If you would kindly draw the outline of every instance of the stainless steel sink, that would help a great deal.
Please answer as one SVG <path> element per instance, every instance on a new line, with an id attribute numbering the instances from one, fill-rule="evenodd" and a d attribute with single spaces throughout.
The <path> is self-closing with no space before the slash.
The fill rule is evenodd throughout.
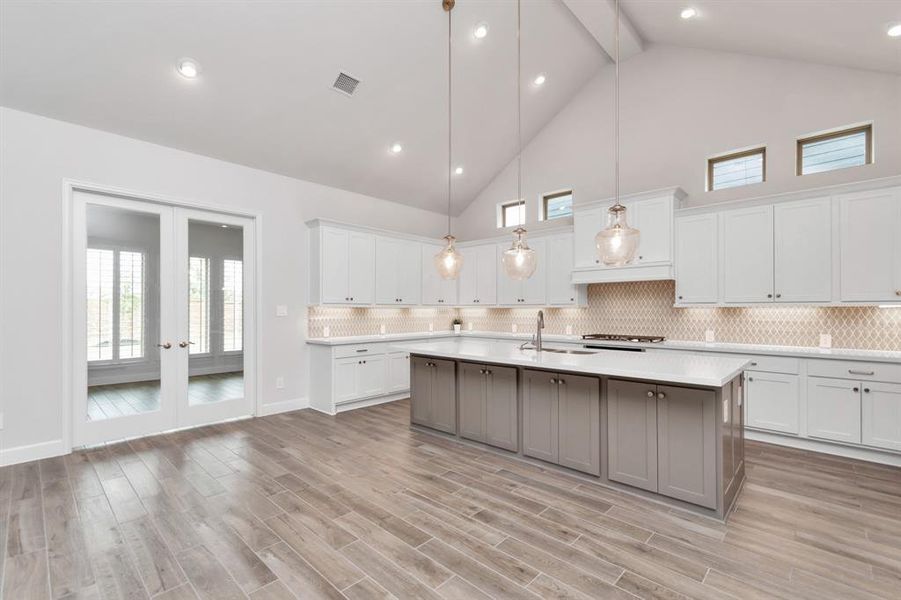
<path id="1" fill-rule="evenodd" d="M 572 349 L 543 348 L 541 351 L 546 352 L 577 355 L 587 355 L 596 354 L 597 352 L 588 350 Z"/>

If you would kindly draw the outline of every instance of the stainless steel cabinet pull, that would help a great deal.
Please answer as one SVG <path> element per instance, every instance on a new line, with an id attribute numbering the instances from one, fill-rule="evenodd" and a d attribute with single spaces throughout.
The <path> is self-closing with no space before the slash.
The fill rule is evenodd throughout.
<path id="1" fill-rule="evenodd" d="M 167 342 L 163 344 L 157 344 L 157 347 L 165 349 L 170 349 L 172 346 L 173 345 L 169 342 Z"/>
<path id="2" fill-rule="evenodd" d="M 551 384 L 555 384 L 557 383 L 557 379 L 556 378 L 552 378 L 549 380 Z"/>
<path id="3" fill-rule="evenodd" d="M 873 371 L 867 371 L 850 369 L 848 370 L 849 374 L 862 375 L 868 376 L 872 376 L 876 373 Z"/>
<path id="4" fill-rule="evenodd" d="M 665 393 L 661 392 L 660 392 L 657 394 L 657 398 L 660 399 L 665 399 L 666 397 Z"/>
<path id="5" fill-rule="evenodd" d="M 557 382 L 558 385 L 564 385 L 566 384 L 565 380 L 561 379 L 558 379 Z"/>
<path id="6" fill-rule="evenodd" d="M 649 398 L 653 398 L 655 396 L 655 392 L 651 390 L 650 389 L 647 393 L 647 397 Z"/>
<path id="7" fill-rule="evenodd" d="M 359 353 L 367 352 L 369 350 L 367 349 L 357 349 L 356 352 Z"/>
<path id="8" fill-rule="evenodd" d="M 750 362 L 751 366 L 758 366 L 758 363 L 756 362 Z"/>
<path id="9" fill-rule="evenodd" d="M 190 345 L 193 345 L 194 343 L 195 342 L 187 341 L 183 341 L 179 343 L 179 347 L 184 348 L 185 348 Z"/>
<path id="10" fill-rule="evenodd" d="M 487 375 L 491 375 L 492 373 L 492 371 L 490 370 L 486 370 L 485 373 Z"/>

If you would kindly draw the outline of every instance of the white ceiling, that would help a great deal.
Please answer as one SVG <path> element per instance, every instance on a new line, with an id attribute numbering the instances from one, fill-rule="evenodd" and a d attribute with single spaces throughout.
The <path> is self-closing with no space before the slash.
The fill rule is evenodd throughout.
<path id="1" fill-rule="evenodd" d="M 446 211 L 446 50 L 447 20 L 439 0 L 133 1 L 125 2 L 0 0 L 0 104 L 291 176 L 441 212 Z M 641 51 L 643 43 L 672 44 L 795 59 L 901 73 L 901 41 L 884 35 L 888 23 L 901 21 L 901 0 L 623 0 L 623 57 Z M 516 80 L 515 3 L 508 0 L 458 0 L 454 12 L 454 166 L 463 165 L 465 174 L 454 177 L 454 214 L 458 214 L 516 154 Z M 523 0 L 523 142 L 538 132 L 609 59 L 612 27 L 597 26 L 596 19 L 612 21 L 609 0 Z M 353 99 L 329 89 L 339 71 L 343 70 L 363 80 Z M 185 56 L 197 59 L 203 70 L 200 78 L 189 82 L 175 73 L 175 60 Z M 488 22 L 489 36 L 478 42 L 471 36 L 475 24 Z M 678 13 L 686 6 L 697 7 L 700 17 L 683 22 Z M 547 84 L 537 89 L 529 82 L 539 72 L 547 73 Z M 395 157 L 387 149 L 398 140 L 405 150 Z"/>
<path id="2" fill-rule="evenodd" d="M 643 39 L 648 42 L 677 45 L 807 61 L 872 70 L 901 73 L 901 39 L 887 37 L 886 32 L 889 25 L 901 22 L 901 0 L 622 0 L 622 9 Z M 697 8 L 698 17 L 683 21 L 678 14 L 686 7 Z"/>
<path id="3" fill-rule="evenodd" d="M 442 212 L 447 208 L 447 18 L 439 0 L 309 0 L 289 2 L 160 2 L 156 1 L 43 3 L 3 0 L 0 30 L 0 104 L 324 184 Z M 455 214 L 459 212 L 516 153 L 516 72 L 515 3 L 459 1 L 454 11 L 454 166 L 463 165 L 464 175 L 454 177 Z M 523 1 L 523 132 L 527 142 L 608 59 L 596 42 L 559 0 Z M 363 80 L 352 99 L 332 91 L 330 87 L 341 70 Z M 202 64 L 202 77 L 189 82 L 175 72 L 175 62 L 186 55 Z M 472 34 L 475 24 L 488 22 L 489 35 L 477 43 Z M 539 71 L 547 74 L 547 83 L 538 90 L 529 82 Z M 395 157 L 387 149 L 398 140 L 405 150 Z"/>

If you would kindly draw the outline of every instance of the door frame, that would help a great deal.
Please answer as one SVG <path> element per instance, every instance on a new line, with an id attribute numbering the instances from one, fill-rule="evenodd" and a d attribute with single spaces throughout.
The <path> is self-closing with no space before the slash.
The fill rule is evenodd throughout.
<path id="1" fill-rule="evenodd" d="M 257 211 L 224 207 L 196 200 L 130 189 L 67 178 L 63 178 L 61 198 L 61 237 L 62 241 L 61 270 L 61 301 L 60 340 L 62 368 L 62 380 L 60 395 L 62 400 L 61 415 L 62 449 L 65 454 L 71 453 L 73 446 L 74 427 L 73 406 L 75 389 L 74 364 L 75 355 L 74 340 L 75 320 L 73 302 L 74 285 L 75 225 L 73 217 L 76 192 L 160 204 L 171 207 L 201 210 L 226 216 L 237 216 L 252 219 L 255 285 L 252 297 L 254 306 L 253 311 L 254 329 L 253 334 L 245 337 L 245 385 L 252 386 L 254 397 L 252 416 L 262 416 L 262 398 L 259 374 L 259 358 L 262 336 L 262 214 Z"/>

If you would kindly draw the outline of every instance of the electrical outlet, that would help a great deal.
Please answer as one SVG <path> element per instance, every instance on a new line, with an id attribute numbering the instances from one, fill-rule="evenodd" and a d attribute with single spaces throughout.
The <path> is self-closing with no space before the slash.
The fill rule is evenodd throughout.
<path id="1" fill-rule="evenodd" d="M 285 385 L 285 382 L 284 377 L 280 376 L 276 378 L 275 385 L 276 389 L 284 389 Z"/>
<path id="2" fill-rule="evenodd" d="M 288 316 L 288 309 L 287 305 L 277 305 L 276 308 L 276 316 L 279 317 L 284 317 Z"/>
<path id="3" fill-rule="evenodd" d="M 4 429 L 4 414 L 2 413 L 0 413 L 0 430 Z"/>

